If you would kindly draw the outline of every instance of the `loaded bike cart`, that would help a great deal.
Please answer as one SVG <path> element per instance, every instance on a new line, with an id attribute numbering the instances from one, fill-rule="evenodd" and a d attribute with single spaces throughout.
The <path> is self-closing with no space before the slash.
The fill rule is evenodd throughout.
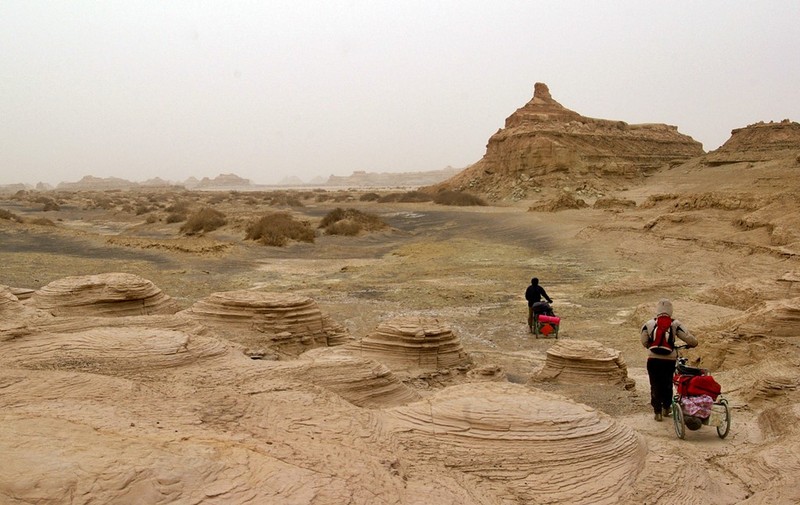
<path id="1" fill-rule="evenodd" d="M 555 316 L 551 307 L 547 302 L 537 302 L 532 305 L 533 313 L 531 331 L 537 339 L 540 336 L 559 338 L 558 337 L 560 322 L 560 317 Z"/>
<path id="2" fill-rule="evenodd" d="M 671 408 L 676 435 L 681 439 L 685 438 L 687 428 L 692 431 L 697 430 L 704 426 L 714 426 L 719 437 L 724 439 L 729 433 L 731 421 L 731 414 L 728 402 L 721 394 L 721 387 L 705 369 L 688 366 L 686 358 L 679 355 L 673 380 L 675 391 Z M 679 346 L 675 348 L 679 352 L 686 346 Z"/>

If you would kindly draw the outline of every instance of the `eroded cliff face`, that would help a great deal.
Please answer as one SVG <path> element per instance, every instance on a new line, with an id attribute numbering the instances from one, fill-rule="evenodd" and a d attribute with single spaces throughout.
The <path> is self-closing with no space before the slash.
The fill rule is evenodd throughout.
<path id="1" fill-rule="evenodd" d="M 553 99 L 547 86 L 536 82 L 533 99 L 506 119 L 505 126 L 489 138 L 486 153 L 482 159 L 456 176 L 436 187 L 485 193 L 492 199 L 510 198 L 523 199 L 528 192 L 539 187 L 558 187 L 566 183 L 587 182 L 600 189 L 631 179 L 636 179 L 650 172 L 703 154 L 702 145 L 690 137 L 678 132 L 677 127 L 664 124 L 630 124 L 620 121 L 590 118 L 568 109 Z"/>
<path id="2" fill-rule="evenodd" d="M 772 122 L 767 123 L 761 122 L 750 125 L 746 127 L 732 130 L 731 136 L 725 144 L 705 157 L 704 163 L 711 166 L 744 162 L 756 162 L 771 161 L 786 158 L 792 158 L 800 165 L 800 124 L 786 119 L 778 123 Z"/>

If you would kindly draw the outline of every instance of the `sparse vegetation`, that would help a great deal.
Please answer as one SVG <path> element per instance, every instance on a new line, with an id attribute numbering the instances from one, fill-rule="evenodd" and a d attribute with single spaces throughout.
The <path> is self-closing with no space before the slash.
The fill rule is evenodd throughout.
<path id="1" fill-rule="evenodd" d="M 481 198 L 475 195 L 469 193 L 458 191 L 446 190 L 438 193 L 434 196 L 433 201 L 436 204 L 452 206 L 484 206 L 488 204 Z"/>
<path id="2" fill-rule="evenodd" d="M 56 226 L 54 222 L 51 220 L 47 218 L 34 218 L 29 221 L 31 224 L 43 226 Z"/>
<path id="3" fill-rule="evenodd" d="M 221 212 L 215 209 L 208 207 L 204 207 L 191 215 L 181 227 L 180 231 L 189 235 L 204 232 L 210 232 L 224 226 L 227 222 L 225 215 Z"/>
<path id="4" fill-rule="evenodd" d="M 288 244 L 290 240 L 313 243 L 314 241 L 314 231 L 307 221 L 300 221 L 293 218 L 289 213 L 283 212 L 275 212 L 268 214 L 249 224 L 246 229 L 246 239 L 257 241 L 265 245 L 282 247 Z"/>
<path id="5" fill-rule="evenodd" d="M 319 228 L 324 229 L 327 234 L 332 235 L 338 235 L 353 236 L 357 235 L 362 231 L 376 231 L 387 227 L 388 225 L 382 220 L 378 216 L 351 208 L 345 210 L 341 208 L 336 208 L 325 216 L 320 223 Z"/>
<path id="6" fill-rule="evenodd" d="M 429 202 L 433 200 L 433 195 L 416 190 L 403 193 L 390 193 L 379 198 L 378 203 L 390 203 L 394 202 L 409 203 L 414 203 Z"/>
<path id="7" fill-rule="evenodd" d="M 0 219 L 8 220 L 13 221 L 20 223 L 23 222 L 22 218 L 16 214 L 7 210 L 3 209 L 0 209 Z"/>
<path id="8" fill-rule="evenodd" d="M 363 194 L 358 199 L 363 202 L 368 202 L 377 201 L 380 199 L 380 195 L 378 193 L 372 192 L 368 192 Z"/>
<path id="9" fill-rule="evenodd" d="M 187 219 L 187 215 L 183 213 L 175 212 L 168 214 L 165 221 L 169 224 L 181 222 L 185 221 Z"/>

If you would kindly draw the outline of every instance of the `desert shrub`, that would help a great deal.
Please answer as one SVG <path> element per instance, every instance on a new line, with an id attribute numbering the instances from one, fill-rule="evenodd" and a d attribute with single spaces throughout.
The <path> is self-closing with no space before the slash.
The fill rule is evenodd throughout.
<path id="1" fill-rule="evenodd" d="M 14 213 L 4 209 L 0 209 L 0 219 L 8 220 L 17 222 L 21 223 L 23 221 L 21 217 Z"/>
<path id="2" fill-rule="evenodd" d="M 49 200 L 44 204 L 43 211 L 56 211 L 60 210 L 60 206 L 57 202 L 53 200 Z"/>
<path id="3" fill-rule="evenodd" d="M 169 214 L 168 214 L 166 218 L 166 223 L 176 223 L 185 221 L 187 219 L 187 215 L 183 213 L 177 212 L 173 212 Z"/>
<path id="4" fill-rule="evenodd" d="M 151 214 L 147 216 L 146 221 L 147 224 L 153 224 L 157 222 L 158 221 L 158 217 L 154 214 Z"/>
<path id="5" fill-rule="evenodd" d="M 333 201 L 337 203 L 354 200 L 354 198 L 351 194 L 344 192 L 346 193 L 339 193 L 335 195 L 334 194 Z"/>
<path id="6" fill-rule="evenodd" d="M 227 222 L 224 214 L 218 210 L 208 207 L 204 207 L 191 215 L 181 227 L 180 231 L 188 234 L 192 234 L 202 232 L 209 232 L 224 226 Z"/>
<path id="7" fill-rule="evenodd" d="M 226 200 L 227 197 L 226 194 L 221 193 L 217 193 L 208 197 L 207 202 L 210 204 L 217 204 L 221 203 Z"/>
<path id="8" fill-rule="evenodd" d="M 410 203 L 428 202 L 434 200 L 431 194 L 415 190 L 401 194 L 400 197 L 399 202 Z"/>
<path id="9" fill-rule="evenodd" d="M 380 196 L 379 194 L 372 192 L 362 194 L 359 198 L 359 200 L 365 202 L 370 202 L 379 200 Z"/>
<path id="10" fill-rule="evenodd" d="M 254 240 L 266 245 L 283 247 L 291 240 L 314 243 L 314 231 L 308 222 L 296 220 L 289 214 L 285 212 L 270 213 L 254 221 L 247 225 L 245 238 L 248 240 Z"/>
<path id="11" fill-rule="evenodd" d="M 146 214 L 154 210 L 155 210 L 154 207 L 144 204 L 140 204 L 136 206 L 135 210 L 135 214 L 137 215 L 141 215 Z"/>
<path id="12" fill-rule="evenodd" d="M 109 210 L 113 209 L 115 205 L 113 200 L 109 197 L 103 196 L 99 196 L 92 199 L 91 208 L 99 208 L 105 210 Z"/>
<path id="13" fill-rule="evenodd" d="M 379 197 L 377 201 L 380 203 L 391 203 L 400 201 L 401 195 L 403 194 L 394 192 L 395 193 L 389 193 L 385 195 Z"/>
<path id="14" fill-rule="evenodd" d="M 277 192 L 269 195 L 269 204 L 273 206 L 303 207 L 304 205 L 302 202 L 295 194 L 286 192 Z"/>
<path id="15" fill-rule="evenodd" d="M 334 235 L 342 235 L 351 236 L 356 235 L 363 230 L 368 231 L 373 231 L 385 228 L 387 224 L 374 214 L 367 213 L 351 208 L 347 209 L 337 208 L 328 213 L 320 222 L 319 227 L 325 230 L 327 234 Z"/>
<path id="16" fill-rule="evenodd" d="M 29 221 L 31 224 L 45 226 L 55 226 L 55 223 L 51 220 L 47 218 L 34 218 Z"/>
<path id="17" fill-rule="evenodd" d="M 324 202 L 329 200 L 332 198 L 330 194 L 324 193 L 318 193 L 315 198 L 316 203 L 317 202 Z"/>
<path id="18" fill-rule="evenodd" d="M 175 202 L 164 209 L 168 212 L 182 214 L 186 215 L 190 209 L 191 203 L 185 200 L 181 200 Z"/>
<path id="19" fill-rule="evenodd" d="M 484 206 L 488 204 L 481 198 L 475 195 L 469 193 L 449 190 L 438 192 L 433 199 L 434 203 L 442 205 L 455 206 Z"/>

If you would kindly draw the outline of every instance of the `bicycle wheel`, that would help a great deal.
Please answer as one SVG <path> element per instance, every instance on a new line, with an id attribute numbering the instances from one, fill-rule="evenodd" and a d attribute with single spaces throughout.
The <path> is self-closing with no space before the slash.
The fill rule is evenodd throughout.
<path id="1" fill-rule="evenodd" d="M 716 429 L 719 437 L 723 439 L 728 435 L 730 428 L 731 419 L 731 415 L 728 403 L 726 399 L 720 399 L 719 404 L 724 407 L 724 416 L 722 421 L 717 425 Z"/>
<path id="2" fill-rule="evenodd" d="M 673 401 L 672 408 L 672 412 L 674 424 L 675 431 L 678 438 L 683 439 L 685 438 L 686 427 L 684 421 L 682 409 L 680 403 L 677 401 Z"/>

